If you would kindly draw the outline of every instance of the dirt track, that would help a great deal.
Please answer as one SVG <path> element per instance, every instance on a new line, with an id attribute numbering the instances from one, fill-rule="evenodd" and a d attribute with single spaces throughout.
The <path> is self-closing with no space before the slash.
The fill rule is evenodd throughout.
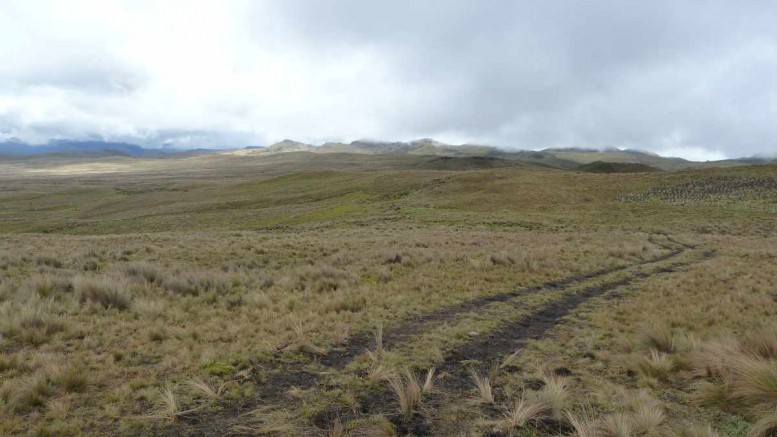
<path id="1" fill-rule="evenodd" d="M 635 273 L 631 276 L 585 288 L 581 290 L 564 296 L 541 307 L 536 311 L 516 321 L 510 321 L 485 336 L 474 339 L 447 353 L 443 364 L 437 368 L 439 374 L 447 375 L 442 388 L 433 398 L 426 401 L 426 407 L 433 410 L 446 399 L 460 397 L 463 392 L 471 390 L 472 384 L 469 375 L 470 369 L 474 368 L 482 374 L 486 374 L 492 363 L 500 361 L 504 357 L 522 349 L 529 340 L 543 338 L 569 314 L 590 299 L 607 295 L 612 298 L 617 297 L 617 291 L 623 287 L 636 284 L 648 278 L 658 275 L 672 273 L 681 268 L 714 257 L 714 252 L 704 251 L 698 259 L 675 262 L 669 265 Z M 408 422 L 396 413 L 397 409 L 387 409 L 384 405 L 393 405 L 393 394 L 386 389 L 381 391 L 373 392 L 360 398 L 360 403 L 365 406 L 362 414 L 383 414 L 391 418 L 400 432 L 411 433 L 417 436 L 434 435 L 432 425 L 422 416 L 418 415 Z"/>
<path id="2" fill-rule="evenodd" d="M 669 273 L 694 261 L 679 261 L 670 265 L 637 272 L 627 277 L 598 284 L 569 294 L 547 304 L 520 320 L 507 322 L 485 337 L 477 338 L 447 353 L 440 370 L 453 376 L 446 384 L 446 393 L 455 393 L 468 388 L 467 368 L 458 364 L 463 360 L 477 360 L 484 366 L 505 354 L 511 353 L 523 346 L 529 339 L 542 337 L 568 314 L 580 305 L 590 299 L 657 274 Z M 520 296 L 563 290 L 572 285 L 602 278 L 615 273 L 651 266 L 677 257 L 695 246 L 679 242 L 668 237 L 667 241 L 673 246 L 660 243 L 650 237 L 649 241 L 666 249 L 667 253 L 647 260 L 560 279 L 535 286 L 469 300 L 406 320 L 384 331 L 384 346 L 396 345 L 427 329 L 432 325 L 449 321 L 461 314 L 476 311 L 491 303 L 505 302 L 517 306 L 521 306 Z M 284 395 L 292 387 L 309 388 L 325 382 L 321 375 L 305 370 L 310 363 L 265 363 L 266 368 L 277 366 L 278 371 L 270 374 L 260 384 L 260 398 L 222 406 L 221 410 L 214 412 L 204 412 L 179 419 L 186 428 L 175 435 L 205 436 L 226 434 L 248 411 L 264 406 L 291 407 Z M 390 416 L 401 431 L 411 431 L 416 435 L 430 435 L 431 430 L 423 418 L 417 418 L 410 423 L 404 423 L 399 416 L 391 416 L 394 400 L 388 390 L 377 390 L 361 396 L 362 411 L 357 415 L 381 413 Z M 341 370 L 366 350 L 374 347 L 373 333 L 361 333 L 353 336 L 340 348 L 317 358 L 318 364 L 327 370 Z M 317 426 L 325 427 L 340 414 L 334 410 L 331 415 L 324 414 Z M 713 252 L 704 252 L 703 259 L 713 256 Z"/>

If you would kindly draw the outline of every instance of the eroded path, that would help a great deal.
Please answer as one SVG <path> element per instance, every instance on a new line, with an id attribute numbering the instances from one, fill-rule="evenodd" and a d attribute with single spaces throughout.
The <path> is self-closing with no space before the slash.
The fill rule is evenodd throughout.
<path id="1" fill-rule="evenodd" d="M 445 330 L 447 325 L 461 323 L 470 315 L 489 316 L 499 322 L 484 336 L 471 339 L 447 349 L 440 370 L 448 375 L 444 391 L 437 394 L 432 404 L 443 402 L 469 388 L 468 369 L 474 364 L 485 368 L 492 362 L 516 351 L 532 338 L 540 338 L 583 302 L 657 274 L 665 274 L 712 256 L 712 252 L 703 252 L 694 246 L 679 242 L 667 236 L 665 244 L 650 237 L 649 241 L 664 248 L 665 254 L 639 262 L 568 277 L 534 286 L 469 300 L 409 319 L 387 328 L 383 335 L 384 347 L 400 350 L 420 340 L 426 332 L 436 329 Z M 290 389 L 326 389 L 337 385 L 331 375 L 350 372 L 347 366 L 375 346 L 373 333 L 354 334 L 342 347 L 310 360 L 284 362 L 280 355 L 277 362 L 265 363 L 266 373 L 259 382 L 260 396 L 241 402 L 225 403 L 216 409 L 200 410 L 194 414 L 181 416 L 177 434 L 197 436 L 252 433 L 250 412 L 260 408 L 297 409 L 301 407 L 296 399 L 287 395 Z M 342 421 L 374 414 L 383 414 L 391 418 L 401 431 L 411 431 L 417 435 L 431 435 L 431 429 L 422 416 L 407 423 L 397 414 L 393 397 L 384 386 L 363 391 L 359 396 L 360 411 L 334 411 L 315 424 L 325 431 L 333 420 Z M 681 256 L 690 252 L 688 259 L 678 260 Z"/>
<path id="2" fill-rule="evenodd" d="M 438 408 L 443 402 L 459 402 L 472 393 L 473 385 L 470 375 L 473 370 L 482 375 L 487 375 L 490 368 L 512 354 L 519 354 L 525 347 L 529 341 L 547 338 L 553 329 L 583 304 L 594 298 L 617 299 L 624 289 L 630 286 L 639 286 L 645 279 L 660 275 L 672 274 L 687 266 L 712 258 L 715 254 L 711 251 L 703 251 L 692 259 L 674 262 L 668 265 L 636 273 L 632 276 L 590 287 L 551 302 L 533 313 L 514 322 L 507 323 L 478 341 L 468 342 L 448 354 L 444 363 L 439 367 L 439 371 L 446 376 L 444 384 L 440 384 L 440 390 L 428 402 L 430 409 Z M 434 432 L 434 427 L 421 416 L 407 423 L 397 416 L 395 420 L 398 425 L 418 436 L 440 434 Z"/>

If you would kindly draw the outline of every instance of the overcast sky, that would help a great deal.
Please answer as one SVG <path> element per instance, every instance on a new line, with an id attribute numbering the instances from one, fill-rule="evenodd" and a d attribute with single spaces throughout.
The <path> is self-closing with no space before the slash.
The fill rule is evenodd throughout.
<path id="1" fill-rule="evenodd" d="M 0 0 L 0 137 L 38 143 L 54 138 L 97 138 L 157 146 L 208 147 L 264 145 L 286 138 L 315 143 L 366 138 L 404 141 L 428 136 L 445 142 L 490 144 L 510 148 L 583 147 L 627 147 L 698 159 L 777 154 L 777 3 L 772 0 L 536 1 L 438 0 L 386 1 L 342 0 L 212 1 L 74 1 Z"/>

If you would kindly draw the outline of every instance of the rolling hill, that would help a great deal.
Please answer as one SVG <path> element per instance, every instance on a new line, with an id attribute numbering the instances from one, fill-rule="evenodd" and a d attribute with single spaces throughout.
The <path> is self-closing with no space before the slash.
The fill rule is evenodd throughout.
<path id="1" fill-rule="evenodd" d="M 577 169 L 582 166 L 597 162 L 619 164 L 632 164 L 649 167 L 665 171 L 673 171 L 691 168 L 714 167 L 725 167 L 742 165 L 765 164 L 770 160 L 758 158 L 743 158 L 718 161 L 698 162 L 672 157 L 665 157 L 652 153 L 638 150 L 610 148 L 605 149 L 553 148 L 536 151 L 501 149 L 493 146 L 466 144 L 452 145 L 426 138 L 407 142 L 387 142 L 362 139 L 350 143 L 330 142 L 317 146 L 287 139 L 264 148 L 244 149 L 259 154 L 271 154 L 293 152 L 308 152 L 320 154 L 339 153 L 378 155 L 424 155 L 454 157 L 486 157 L 525 162 L 563 169 Z"/>
<path id="2" fill-rule="evenodd" d="M 593 173 L 646 173 L 660 171 L 659 169 L 644 164 L 636 163 L 606 162 L 600 161 L 596 161 L 586 164 L 584 164 L 577 168 L 578 171 Z"/>
<path id="3" fill-rule="evenodd" d="M 269 156 L 288 153 L 322 155 L 339 154 L 381 156 L 430 156 L 456 158 L 487 158 L 496 160 L 518 162 L 568 170 L 590 171 L 589 164 L 596 163 L 608 164 L 618 171 L 625 171 L 626 167 L 617 164 L 633 164 L 629 171 L 635 171 L 641 166 L 667 171 L 674 171 L 693 168 L 726 167 L 769 163 L 768 159 L 754 158 L 743 158 L 718 161 L 696 162 L 674 157 L 664 157 L 653 153 L 628 149 L 610 149 L 553 148 L 536 151 L 528 150 L 512 150 L 483 145 L 470 144 L 452 145 L 426 138 L 407 142 L 388 142 L 363 139 L 350 142 L 328 142 L 318 146 L 287 139 L 266 147 L 251 146 L 240 149 L 188 149 L 146 148 L 133 144 L 119 142 L 55 140 L 37 146 L 17 141 L 0 142 L 0 159 L 55 156 L 70 157 L 115 157 L 150 158 L 193 157 L 204 154 L 252 156 Z M 471 165 L 480 166 L 487 161 L 472 161 L 464 167 Z M 301 155 L 294 155 L 296 159 L 308 160 Z M 459 166 L 461 162 L 445 164 Z M 598 164 L 600 172 L 605 168 Z"/>
<path id="4" fill-rule="evenodd" d="M 728 167 L 732 166 L 762 164 L 769 163 L 771 160 L 760 158 L 743 158 L 701 162 L 694 161 L 673 157 L 664 157 L 650 152 L 628 149 L 623 150 L 611 148 L 599 150 L 591 149 L 569 148 L 565 149 L 544 149 L 543 153 L 549 154 L 559 159 L 571 161 L 583 165 L 598 162 L 639 164 L 667 171 L 673 171 L 691 168 L 714 167 Z"/>
<path id="5" fill-rule="evenodd" d="M 110 142 L 94 140 L 53 140 L 43 144 L 30 144 L 14 140 L 0 142 L 0 157 L 24 157 L 50 155 L 77 156 L 118 156 L 141 157 L 161 157 L 180 154 L 189 155 L 215 152 L 216 150 L 203 148 L 183 149 L 155 148 L 145 148 L 139 145 L 121 142 Z"/>

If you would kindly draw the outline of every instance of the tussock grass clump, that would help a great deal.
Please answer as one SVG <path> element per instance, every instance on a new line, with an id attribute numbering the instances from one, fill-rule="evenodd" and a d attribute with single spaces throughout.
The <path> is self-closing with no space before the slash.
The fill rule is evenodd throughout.
<path id="1" fill-rule="evenodd" d="M 387 255 L 384 258 L 383 264 L 402 264 L 405 259 L 402 254 L 398 253 L 395 253 Z"/>
<path id="2" fill-rule="evenodd" d="M 0 303 L 1 303 L 11 298 L 11 287 L 7 280 L 4 279 L 0 279 Z"/>
<path id="3" fill-rule="evenodd" d="M 499 253 L 490 255 L 490 262 L 494 265 L 514 265 L 516 262 L 514 258 L 506 254 L 502 253 Z"/>
<path id="4" fill-rule="evenodd" d="M 348 283 L 353 281 L 352 275 L 347 272 L 328 265 L 318 265 L 314 266 L 308 266 L 300 271 L 294 289 L 301 291 L 311 291 L 319 293 L 330 292 L 340 290 Z"/>
<path id="5" fill-rule="evenodd" d="M 733 358 L 742 354 L 739 342 L 735 339 L 730 337 L 706 342 L 691 354 L 691 363 L 697 374 L 700 376 L 717 380 L 729 375 L 731 362 Z"/>
<path id="6" fill-rule="evenodd" d="M 675 365 L 673 358 L 668 354 L 651 349 L 648 355 L 640 357 L 636 359 L 634 365 L 639 373 L 644 377 L 649 379 L 652 378 L 662 381 L 667 380 L 669 376 L 674 369 Z"/>
<path id="7" fill-rule="evenodd" d="M 663 408 L 660 402 L 654 398 L 646 390 L 640 390 L 635 392 L 625 392 L 623 398 L 630 412 L 629 417 L 631 423 L 634 429 L 640 433 L 649 435 L 656 432 L 666 419 Z"/>
<path id="8" fill-rule="evenodd" d="M 323 312 L 336 312 L 334 313 L 349 312 L 356 313 L 362 311 L 367 305 L 367 300 L 365 296 L 354 293 L 345 293 L 328 301 L 327 301 L 323 308 Z"/>
<path id="9" fill-rule="evenodd" d="M 727 404 L 731 396 L 731 381 L 727 378 L 723 378 L 716 382 L 712 382 L 707 380 L 698 381 L 692 385 L 693 391 L 693 398 L 697 404 L 711 407 L 715 407 L 723 409 L 727 408 Z"/>
<path id="10" fill-rule="evenodd" d="M 39 256 L 36 258 L 36 262 L 38 265 L 51 267 L 56 268 L 62 268 L 64 265 L 62 261 L 55 257 L 51 256 Z"/>
<path id="11" fill-rule="evenodd" d="M 158 399 L 157 400 L 157 411 L 155 417 L 174 421 L 181 411 L 180 403 L 176 394 L 169 387 L 160 390 Z"/>
<path id="12" fill-rule="evenodd" d="M 347 436 L 347 432 L 345 427 L 339 418 L 336 418 L 332 424 L 330 425 L 326 435 L 326 437 L 343 437 Z"/>
<path id="13" fill-rule="evenodd" d="M 228 387 L 237 383 L 234 381 L 228 381 L 219 385 L 212 384 L 200 378 L 201 379 L 193 379 L 188 382 L 188 385 L 194 393 L 196 395 L 211 401 L 217 401 L 221 399 L 227 387 Z"/>
<path id="14" fill-rule="evenodd" d="M 635 435 L 635 428 L 631 416 L 625 413 L 615 413 L 603 418 L 601 425 L 601 433 L 607 437 L 630 437 Z"/>
<path id="15" fill-rule="evenodd" d="M 70 280 L 61 276 L 49 274 L 44 274 L 31 278 L 22 285 L 22 289 L 30 294 L 45 298 L 51 297 L 62 293 L 66 293 L 73 290 L 73 286 Z"/>
<path id="16" fill-rule="evenodd" d="M 654 436 L 663 435 L 661 427 L 665 420 L 664 410 L 658 401 L 643 390 L 633 392 L 621 390 L 619 398 L 621 402 L 618 406 L 620 411 L 597 417 L 589 412 L 590 408 L 583 408 L 582 413 L 578 415 L 565 411 L 563 415 L 572 427 L 576 429 L 577 435 L 591 435 L 599 437 L 619 437 Z"/>
<path id="17" fill-rule="evenodd" d="M 521 251 L 517 256 L 517 266 L 522 270 L 526 272 L 534 272 L 540 269 L 541 263 L 539 259 L 532 253 Z"/>
<path id="18" fill-rule="evenodd" d="M 495 400 L 492 387 L 490 377 L 481 375 L 476 369 L 472 368 L 470 370 L 470 376 L 474 383 L 476 387 L 480 401 L 487 404 L 493 404 Z"/>
<path id="19" fill-rule="evenodd" d="M 570 400 L 569 385 L 567 379 L 562 377 L 544 373 L 542 377 L 544 385 L 538 394 L 538 400 L 542 403 L 552 412 L 554 417 L 558 419 L 562 418 L 565 414 L 565 412 L 569 406 Z"/>
<path id="20" fill-rule="evenodd" d="M 250 412 L 246 414 L 251 417 L 248 425 L 236 425 L 231 427 L 229 434 L 251 436 L 296 436 L 305 434 L 305 430 L 304 426 L 300 424 L 299 417 L 288 411 L 270 411 L 268 407 L 262 407 Z"/>
<path id="21" fill-rule="evenodd" d="M 168 338 L 169 334 L 167 329 L 164 325 L 158 324 L 153 324 L 149 329 L 147 333 L 149 340 L 153 342 L 159 342 L 163 341 Z"/>
<path id="22" fill-rule="evenodd" d="M 564 378 L 553 376 L 543 376 L 545 387 L 532 400 L 522 396 L 513 408 L 504 410 L 502 419 L 492 423 L 492 429 L 506 435 L 525 435 L 520 432 L 525 426 L 532 430 L 527 436 L 550 423 L 565 424 L 575 430 L 569 437 L 629 437 L 662 435 L 665 416 L 661 403 L 644 391 L 631 392 L 623 390 L 619 397 L 621 403 L 617 406 L 616 411 L 608 414 L 595 413 L 593 407 L 587 404 L 573 410 L 571 406 L 571 396 Z"/>
<path id="23" fill-rule="evenodd" d="M 86 271 L 96 271 L 100 270 L 101 265 L 98 261 L 94 260 L 85 260 L 81 265 L 81 270 Z"/>
<path id="24" fill-rule="evenodd" d="M 332 345 L 339 345 L 343 344 L 347 342 L 350 336 L 351 330 L 351 325 L 347 323 L 337 323 L 332 330 L 329 336 Z"/>
<path id="25" fill-rule="evenodd" d="M 422 387 L 422 392 L 427 393 L 431 392 L 434 388 L 434 384 L 436 380 L 435 370 L 436 371 L 435 367 L 428 368 Z"/>
<path id="26" fill-rule="evenodd" d="M 367 350 L 366 352 L 369 359 L 374 362 L 380 362 L 382 358 L 384 353 L 383 336 L 383 326 L 382 321 L 379 321 L 373 334 L 375 345 L 375 350 L 373 351 Z"/>
<path id="27" fill-rule="evenodd" d="M 777 406 L 777 361 L 769 360 L 751 356 L 742 356 L 736 359 L 731 369 L 733 375 L 732 388 L 731 392 L 733 400 L 740 402 L 754 409 L 758 409 L 762 406 Z"/>
<path id="28" fill-rule="evenodd" d="M 156 402 L 157 407 L 155 413 L 144 417 L 149 419 L 166 420 L 171 422 L 176 420 L 180 417 L 197 411 L 207 406 L 207 404 L 184 410 L 180 397 L 169 387 L 159 390 Z"/>
<path id="29" fill-rule="evenodd" d="M 602 437 L 603 431 L 598 419 L 597 421 L 588 410 L 583 410 L 580 414 L 576 414 L 570 411 L 565 411 L 565 415 L 568 422 L 575 432 L 572 436 L 576 437 Z"/>
<path id="30" fill-rule="evenodd" d="M 387 380 L 392 376 L 392 372 L 388 369 L 382 365 L 378 365 L 369 369 L 364 378 L 369 384 L 374 384 L 380 381 Z"/>
<path id="31" fill-rule="evenodd" d="M 85 369 L 81 366 L 74 366 L 67 367 L 67 369 L 57 372 L 52 378 L 54 383 L 65 391 L 70 393 L 81 392 L 85 391 L 87 389 L 89 381 Z"/>
<path id="32" fill-rule="evenodd" d="M 394 393 L 399 405 L 400 410 L 407 420 L 412 417 L 416 408 L 421 402 L 423 390 L 422 386 L 417 375 L 410 370 L 406 368 L 400 373 L 391 375 L 388 379 L 388 383 Z"/>
<path id="33" fill-rule="evenodd" d="M 777 330 L 765 328 L 761 328 L 747 333 L 742 340 L 742 348 L 765 359 L 777 360 Z"/>
<path id="34" fill-rule="evenodd" d="M 760 331 L 750 334 L 743 343 L 733 338 L 710 341 L 703 344 L 692 355 L 691 361 L 697 374 L 707 379 L 695 384 L 695 399 L 701 404 L 718 406 L 744 415 L 754 420 L 755 424 L 748 435 L 750 437 L 768 437 L 777 432 L 777 364 L 772 351 L 772 340 L 777 332 Z"/>
<path id="35" fill-rule="evenodd" d="M 176 294 L 182 295 L 195 296 L 205 292 L 214 292 L 218 294 L 227 294 L 231 289 L 230 285 L 220 273 L 210 272 L 187 272 L 180 273 L 172 277 L 164 279 L 162 284 L 164 288 Z"/>
<path id="36" fill-rule="evenodd" d="M 140 298 L 140 299 L 133 299 L 133 309 L 139 314 L 147 318 L 156 318 L 163 314 L 167 308 L 166 302 L 160 299 L 155 299 L 153 300 Z"/>
<path id="37" fill-rule="evenodd" d="M 1 373 L 13 370 L 22 369 L 23 365 L 21 360 L 18 354 L 0 354 L 0 373 Z"/>
<path id="38" fill-rule="evenodd" d="M 526 399 L 524 395 L 510 408 L 506 408 L 502 414 L 502 419 L 494 424 L 494 428 L 499 431 L 510 433 L 519 430 L 527 425 L 540 420 L 548 413 L 548 407 L 542 401 L 531 401 Z"/>
<path id="39" fill-rule="evenodd" d="M 301 321 L 298 320 L 293 323 L 294 340 L 288 345 L 282 348 L 283 351 L 295 351 L 317 355 L 322 355 L 326 353 L 325 349 L 316 345 L 311 338 L 309 332 L 305 327 Z"/>
<path id="40" fill-rule="evenodd" d="M 656 324 L 643 327 L 640 333 L 639 342 L 644 349 L 649 350 L 654 350 L 663 353 L 678 353 L 685 352 L 692 349 L 697 341 L 690 335 L 678 333 L 666 324 Z"/>
<path id="41" fill-rule="evenodd" d="M 50 396 L 54 394 L 55 389 L 52 381 L 48 374 L 39 371 L 28 377 L 18 382 L 19 386 L 10 386 L 9 393 L 7 396 L 7 402 L 12 411 L 23 412 L 35 408 L 44 407 Z"/>
<path id="42" fill-rule="evenodd" d="M 136 262 L 132 263 L 126 264 L 121 268 L 125 275 L 131 278 L 141 280 L 151 284 L 157 284 L 161 283 L 165 275 L 164 271 L 159 268 L 155 265 L 147 262 Z"/>
<path id="43" fill-rule="evenodd" d="M 759 418 L 753 425 L 748 434 L 748 437 L 774 437 L 777 433 L 777 406 L 772 412 L 768 412 Z"/>
<path id="44" fill-rule="evenodd" d="M 51 305 L 35 299 L 19 307 L 7 304 L 0 308 L 0 331 L 2 335 L 20 342 L 35 345 L 47 342 L 52 335 L 65 330 L 66 325 L 62 319 L 51 311 Z"/>
<path id="45" fill-rule="evenodd" d="M 101 277 L 93 277 L 79 276 L 73 279 L 73 286 L 81 302 L 93 302 L 101 305 L 106 308 L 114 308 L 122 311 L 130 308 L 132 300 L 132 296 L 127 290 L 127 283 L 123 280 L 105 276 Z"/>
<path id="46" fill-rule="evenodd" d="M 632 423 L 636 429 L 644 433 L 650 433 L 658 429 L 658 428 L 665 420 L 665 416 L 663 408 L 656 403 L 646 404 L 648 403 L 637 406 L 631 416 Z"/>
<path id="47" fill-rule="evenodd" d="M 50 399 L 46 404 L 45 409 L 47 418 L 50 418 L 60 420 L 66 419 L 71 412 L 71 405 L 66 399 L 54 399 Z M 62 436 L 67 434 L 76 435 L 78 431 L 74 429 L 72 433 L 62 432 Z M 55 424 L 57 432 L 58 431 L 65 427 L 61 427 Z M 54 435 L 58 435 L 55 432 Z"/>
<path id="48" fill-rule="evenodd" d="M 14 385 L 15 381 L 13 382 L 10 380 L 4 380 L 0 385 L 0 407 L 4 407 L 10 404 L 14 391 Z"/>
<path id="49" fill-rule="evenodd" d="M 532 253 L 520 249 L 518 250 L 513 250 L 511 254 L 503 252 L 495 253 L 488 255 L 485 260 L 479 259 L 470 259 L 471 265 L 477 269 L 488 269 L 496 267 L 507 267 L 529 273 L 536 272 L 540 267 L 540 263 Z"/>
<path id="50" fill-rule="evenodd" d="M 723 390 L 713 391 L 706 387 L 702 386 L 709 394 L 721 396 L 721 392 L 726 394 L 735 407 L 752 408 L 757 408 L 762 405 L 777 405 L 777 361 L 763 358 L 744 351 L 734 340 L 726 340 L 722 342 L 711 342 L 704 345 L 694 354 L 693 362 L 697 373 L 706 376 L 713 383 L 727 388 Z"/>

